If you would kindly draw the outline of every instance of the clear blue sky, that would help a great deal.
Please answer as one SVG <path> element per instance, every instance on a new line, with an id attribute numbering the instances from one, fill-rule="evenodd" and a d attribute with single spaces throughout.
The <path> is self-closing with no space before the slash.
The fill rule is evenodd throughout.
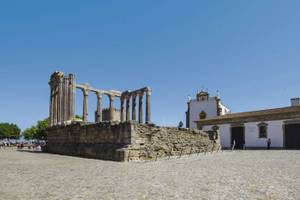
<path id="1" fill-rule="evenodd" d="M 15 122 L 22 128 L 30 127 L 38 120 L 48 117 L 49 88 L 48 83 L 50 74 L 56 70 L 75 73 L 79 83 L 88 82 L 95 87 L 106 89 L 115 89 L 122 90 L 139 88 L 147 85 L 153 88 L 152 105 L 153 122 L 163 125 L 177 125 L 180 120 L 184 121 L 187 95 L 194 96 L 197 90 L 204 86 L 214 95 L 218 89 L 224 103 L 235 112 L 285 106 L 289 105 L 289 98 L 300 95 L 300 0 L 254 0 L 210 1 L 190 0 L 186 1 L 166 0 L 143 1 L 139 0 L 119 1 L 61 1 L 30 1 L 15 1 L 0 1 L 0 85 L 1 89 L 0 110 L 0 122 Z M 94 109 L 94 96 L 91 102 L 90 114 Z M 81 114 L 80 100 L 79 96 L 77 111 Z"/>

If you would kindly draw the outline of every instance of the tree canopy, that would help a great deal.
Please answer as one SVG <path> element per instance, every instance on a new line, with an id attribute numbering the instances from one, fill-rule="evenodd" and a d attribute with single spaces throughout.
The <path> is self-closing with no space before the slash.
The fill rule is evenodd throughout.
<path id="1" fill-rule="evenodd" d="M 11 123 L 0 123 L 0 139 L 6 138 L 13 139 L 18 139 L 20 137 L 20 133 L 21 131 L 19 127 L 15 124 Z"/>
<path id="2" fill-rule="evenodd" d="M 35 125 L 30 128 L 25 129 L 23 133 L 25 139 L 34 139 L 45 140 L 47 137 L 46 130 L 49 126 L 49 119 L 46 119 L 38 121 L 36 125 Z"/>
<path id="3" fill-rule="evenodd" d="M 41 120 L 37 122 L 37 124 L 31 127 L 26 129 L 23 132 L 23 136 L 24 134 L 25 139 L 36 139 L 43 140 L 47 139 L 47 135 L 46 130 L 49 126 L 49 118 L 46 119 L 42 120 Z M 75 118 L 78 119 L 82 119 L 82 116 L 76 115 Z"/>

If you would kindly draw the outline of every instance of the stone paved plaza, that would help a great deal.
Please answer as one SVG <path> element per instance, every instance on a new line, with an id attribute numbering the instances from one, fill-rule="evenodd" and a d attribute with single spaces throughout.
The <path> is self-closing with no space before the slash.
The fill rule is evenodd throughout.
<path id="1" fill-rule="evenodd" d="M 250 151 L 222 152 L 210 154 L 191 155 L 190 157 L 183 157 L 179 159 L 161 160 L 149 162 L 128 162 L 123 163 L 40 153 L 20 152 L 14 150 L 0 149 L 0 199 L 128 199 L 245 199 L 300 199 L 300 151 Z"/>

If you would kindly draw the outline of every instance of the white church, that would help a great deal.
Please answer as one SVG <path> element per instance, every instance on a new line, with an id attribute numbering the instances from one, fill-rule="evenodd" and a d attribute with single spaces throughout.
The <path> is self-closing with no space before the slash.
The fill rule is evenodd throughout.
<path id="1" fill-rule="evenodd" d="M 300 98 L 292 98 L 290 106 L 286 107 L 254 111 L 249 112 L 233 113 L 224 105 L 218 96 L 210 97 L 209 92 L 201 91 L 196 95 L 196 99 L 191 99 L 187 102 L 186 123 L 187 128 L 199 129 L 204 131 L 213 130 L 219 130 L 222 148 L 231 148 L 234 142 L 236 149 L 241 149 L 244 147 L 248 149 L 259 148 L 266 148 L 268 138 L 271 142 L 271 148 L 286 149 L 300 149 Z"/>

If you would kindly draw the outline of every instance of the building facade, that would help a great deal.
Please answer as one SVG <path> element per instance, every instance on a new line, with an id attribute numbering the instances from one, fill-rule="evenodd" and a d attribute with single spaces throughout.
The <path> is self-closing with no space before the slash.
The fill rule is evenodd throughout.
<path id="1" fill-rule="evenodd" d="M 220 98 L 216 96 L 212 97 L 210 97 L 209 93 L 205 91 L 201 91 L 196 95 L 196 99 L 192 99 L 187 102 L 188 108 L 186 114 L 186 124 L 187 128 L 197 129 L 197 123 L 194 122 L 197 121 L 201 119 L 204 119 L 216 117 L 224 115 L 230 113 L 230 111 L 227 107 L 223 105 Z"/>
<path id="2" fill-rule="evenodd" d="M 280 108 L 238 113 L 230 113 L 229 109 L 222 104 L 220 98 L 216 97 L 209 97 L 208 93 L 201 92 L 201 95 L 197 93 L 197 99 L 188 101 L 187 121 L 189 121 L 188 127 L 200 129 L 205 131 L 215 129 L 220 129 L 221 144 L 223 148 L 231 148 L 234 143 L 236 149 L 249 148 L 266 148 L 268 139 L 271 143 L 271 148 L 300 149 L 300 98 L 293 98 L 291 101 L 291 106 Z M 220 106 L 213 106 L 213 99 L 219 102 L 215 105 L 222 105 Z M 205 96 L 205 98 L 198 98 L 198 96 Z M 201 103 L 194 103 L 200 100 Z M 206 115 L 203 114 L 205 111 Z"/>

